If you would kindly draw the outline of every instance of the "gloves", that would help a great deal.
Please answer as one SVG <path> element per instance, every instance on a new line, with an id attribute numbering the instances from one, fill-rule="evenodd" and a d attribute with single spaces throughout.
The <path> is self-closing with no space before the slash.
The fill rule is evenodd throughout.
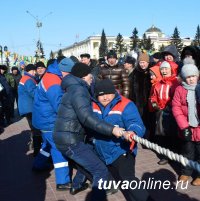
<path id="1" fill-rule="evenodd" d="M 187 128 L 182 130 L 181 132 L 183 139 L 183 140 L 188 142 L 192 140 L 192 132 L 190 128 L 189 127 Z"/>
<path id="2" fill-rule="evenodd" d="M 129 136 L 130 140 L 131 138 L 131 143 L 129 149 L 131 152 L 132 152 L 134 148 L 136 143 L 133 139 L 133 135 L 136 135 L 133 133 L 132 132 Z"/>
<path id="3" fill-rule="evenodd" d="M 153 102 L 155 103 L 152 103 L 152 107 L 156 110 L 160 110 L 160 109 L 157 104 L 158 103 Z"/>

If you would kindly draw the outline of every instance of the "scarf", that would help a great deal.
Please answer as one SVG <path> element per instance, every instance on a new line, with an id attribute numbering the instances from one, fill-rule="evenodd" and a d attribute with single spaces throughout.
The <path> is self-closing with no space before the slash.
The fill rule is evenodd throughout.
<path id="1" fill-rule="evenodd" d="M 188 110 L 188 115 L 189 125 L 193 127 L 197 127 L 199 123 L 199 119 L 198 118 L 196 105 L 195 90 L 196 85 L 189 85 L 185 82 L 182 82 L 182 86 L 187 90 L 188 90 L 187 96 Z"/>

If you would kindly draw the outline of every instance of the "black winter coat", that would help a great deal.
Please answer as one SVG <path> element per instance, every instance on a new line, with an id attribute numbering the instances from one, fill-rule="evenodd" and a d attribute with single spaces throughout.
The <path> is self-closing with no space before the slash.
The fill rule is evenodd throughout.
<path id="1" fill-rule="evenodd" d="M 70 138 L 74 137 L 73 135 L 85 135 L 85 128 L 91 129 L 99 133 L 104 135 L 111 136 L 112 134 L 113 126 L 97 118 L 92 109 L 91 102 L 91 98 L 88 87 L 87 83 L 83 80 L 79 78 L 75 77 L 71 75 L 67 75 L 67 76 L 63 78 L 61 85 L 62 89 L 66 91 L 63 96 L 61 102 L 59 106 L 57 118 L 55 123 L 55 127 L 53 137 L 55 143 L 57 148 L 62 151 L 66 148 L 67 145 L 72 144 Z"/>
<path id="2" fill-rule="evenodd" d="M 143 70 L 139 67 L 136 67 L 134 70 L 130 79 L 132 78 L 132 88 L 131 99 L 136 105 L 141 116 L 143 116 L 144 112 L 146 112 L 146 111 L 148 107 L 148 101 L 150 93 L 151 85 L 149 70 L 150 69 Z"/>
<path id="3" fill-rule="evenodd" d="M 128 78 L 128 74 L 126 70 L 121 66 L 116 65 L 114 66 L 108 66 L 110 65 L 103 67 L 100 68 L 100 72 L 98 76 L 100 80 L 105 79 L 111 79 L 116 89 L 120 91 L 118 92 L 127 98 L 129 98 L 130 88 L 130 83 Z"/>
<path id="4" fill-rule="evenodd" d="M 10 102 L 13 98 L 12 89 L 8 83 L 5 77 L 6 76 L 4 76 L 0 74 L 0 83 L 2 84 L 3 88 L 3 89 L 0 93 L 0 101 L 2 101 L 2 99 L 8 99 L 6 100 Z"/>

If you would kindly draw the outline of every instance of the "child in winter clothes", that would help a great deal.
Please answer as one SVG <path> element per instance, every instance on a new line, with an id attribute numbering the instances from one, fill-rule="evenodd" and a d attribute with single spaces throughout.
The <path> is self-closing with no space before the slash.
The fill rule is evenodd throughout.
<path id="1" fill-rule="evenodd" d="M 160 66 L 160 72 L 162 76 L 162 79 L 158 82 L 156 82 L 151 91 L 150 100 L 152 105 L 155 110 L 161 110 L 165 108 L 170 101 L 171 100 L 170 93 L 174 91 L 178 84 L 178 81 L 176 77 L 176 72 L 175 74 L 171 64 L 174 62 L 167 61 L 163 61 Z"/>
<path id="2" fill-rule="evenodd" d="M 149 69 L 150 73 L 150 76 L 152 85 L 156 84 L 158 82 L 162 79 L 162 76 L 160 72 L 160 65 L 162 62 L 159 63 L 159 64 L 154 66 Z"/>
<path id="3" fill-rule="evenodd" d="M 181 154 L 185 157 L 191 160 L 196 160 L 200 163 L 200 128 L 198 116 L 197 112 L 200 109 L 198 105 L 196 108 L 195 89 L 199 76 L 198 68 L 193 64 L 185 64 L 181 70 L 182 85 L 176 88 L 172 103 L 172 111 L 177 123 L 180 130 L 180 134 L 182 146 L 181 149 Z M 193 172 L 192 168 L 182 166 L 181 171 L 181 175 L 178 180 L 185 182 L 188 181 Z M 192 185 L 200 186 L 200 173 L 198 173 L 197 178 L 192 181 Z"/>
<path id="4" fill-rule="evenodd" d="M 162 79 L 162 76 L 160 72 L 160 64 L 163 62 L 158 62 L 158 63 L 149 69 L 149 72 L 152 86 L 151 87 L 152 92 L 151 90 L 150 94 L 154 93 L 153 92 L 153 87 L 154 88 L 153 86 Z M 153 141 L 155 141 L 155 135 L 156 119 L 156 112 L 154 108 L 153 109 L 151 102 L 150 104 L 150 100 L 148 103 L 148 107 L 150 114 L 151 118 L 149 119 L 150 123 L 150 129 L 149 127 L 150 132 L 150 136 L 148 140 Z"/>
<path id="5" fill-rule="evenodd" d="M 179 83 L 176 77 L 176 72 L 174 71 L 173 64 L 174 62 L 167 61 L 163 61 L 160 66 L 160 72 L 162 76 L 162 79 L 158 82 L 157 82 L 152 86 L 150 98 L 150 102 L 155 112 L 156 110 L 156 128 L 155 134 L 157 137 L 157 143 L 161 146 L 167 148 L 173 148 L 171 141 L 176 135 L 176 123 L 173 117 L 171 110 L 171 102 L 175 89 L 179 84 Z M 161 160 L 157 163 L 163 165 L 167 163 L 169 161 L 164 157 L 162 156 Z"/>

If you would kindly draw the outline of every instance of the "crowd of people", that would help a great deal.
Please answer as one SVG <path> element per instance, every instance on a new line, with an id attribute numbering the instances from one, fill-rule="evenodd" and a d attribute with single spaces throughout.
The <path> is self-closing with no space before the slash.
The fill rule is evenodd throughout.
<path id="1" fill-rule="evenodd" d="M 161 52 L 157 52 L 150 56 L 145 52 L 141 52 L 136 56 L 127 55 L 122 62 L 118 62 L 118 58 L 116 52 L 112 50 L 108 52 L 105 58 L 101 58 L 97 61 L 91 59 L 88 53 L 80 55 L 80 60 L 73 56 L 69 57 L 62 56 L 48 61 L 47 66 L 40 61 L 35 64 L 27 64 L 20 62 L 20 68 L 14 66 L 9 70 L 7 66 L 0 64 L 0 101 L 1 105 L 0 118 L 0 132 L 2 133 L 5 127 L 12 123 L 12 119 L 15 114 L 14 107 L 16 101 L 18 114 L 27 119 L 31 132 L 29 144 L 29 148 L 33 150 L 34 157 L 32 170 L 37 172 L 49 170 L 51 163 L 49 159 L 51 157 L 55 172 L 56 190 L 69 190 L 72 196 L 89 187 L 88 180 L 91 184 L 92 188 L 90 200 L 105 200 L 106 196 L 117 191 L 112 186 L 108 189 L 98 189 L 99 181 L 108 181 L 112 180 L 121 181 L 140 181 L 135 174 L 135 160 L 137 152 L 137 143 L 132 147 L 132 135 L 137 135 L 191 159 L 200 162 L 200 87 L 199 79 L 200 59 L 200 48 L 192 46 L 184 47 L 180 55 L 175 46 L 169 45 Z M 149 201 L 153 200 L 148 191 L 142 188 L 133 190 L 120 188 L 126 200 Z M 189 180 L 193 172 L 192 168 L 180 166 L 181 174 L 177 180 L 184 182 Z M 197 171 L 191 185 L 200 186 L 200 175 Z M 170 161 L 166 156 L 160 155 L 159 165 L 166 165 Z M 72 167 L 77 169 L 75 176 L 70 175 Z"/>

